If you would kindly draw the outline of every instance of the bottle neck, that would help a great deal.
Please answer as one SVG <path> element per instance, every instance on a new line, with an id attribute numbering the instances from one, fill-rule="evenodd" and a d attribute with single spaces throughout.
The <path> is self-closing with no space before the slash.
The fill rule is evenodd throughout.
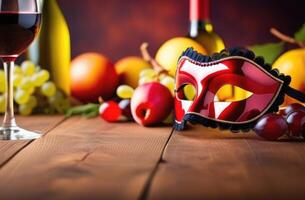
<path id="1" fill-rule="evenodd" d="M 189 15 L 190 22 L 190 36 L 192 37 L 196 37 L 196 34 L 197 36 L 199 32 L 211 32 L 213 31 L 213 27 L 210 21 L 210 0 L 190 0 L 190 11 L 189 9 L 190 17 Z"/>
<path id="2" fill-rule="evenodd" d="M 191 37 L 195 37 L 201 32 L 205 32 L 209 33 L 213 32 L 213 26 L 210 21 L 204 21 L 200 20 L 198 21 L 190 21 L 190 29 L 189 34 Z"/>
<path id="3" fill-rule="evenodd" d="M 190 1 L 189 10 L 189 17 L 190 21 L 209 21 L 210 17 L 210 0 L 188 0 Z"/>

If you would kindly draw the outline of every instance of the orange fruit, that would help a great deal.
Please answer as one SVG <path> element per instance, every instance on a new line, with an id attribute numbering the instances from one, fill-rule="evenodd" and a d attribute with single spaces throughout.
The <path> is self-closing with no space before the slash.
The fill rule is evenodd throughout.
<path id="1" fill-rule="evenodd" d="M 283 74 L 291 76 L 291 81 L 290 86 L 293 88 L 305 93 L 305 49 L 295 49 L 286 52 L 279 57 L 274 63 L 272 67 L 277 69 Z M 294 99 L 287 96 L 286 95 L 284 105 L 288 105 L 295 102 L 299 102 L 298 101 Z"/>
<path id="2" fill-rule="evenodd" d="M 115 63 L 115 68 L 119 76 L 120 80 L 120 84 L 125 84 L 135 88 L 138 86 L 139 76 L 140 73 L 143 69 L 152 67 L 151 66 L 151 65 L 143 59 L 139 57 L 133 56 L 129 56 L 131 57 L 126 57 L 121 59 Z"/>
<path id="3" fill-rule="evenodd" d="M 71 72 L 70 70 L 71 78 L 71 92 L 72 96 L 79 100 L 83 102 L 96 102 L 100 96 L 104 99 L 108 99 L 114 95 L 116 88 L 118 84 L 118 76 L 115 70 L 114 66 L 111 62 L 106 56 L 96 53 L 86 53 L 78 56 L 72 60 L 71 65 Z"/>

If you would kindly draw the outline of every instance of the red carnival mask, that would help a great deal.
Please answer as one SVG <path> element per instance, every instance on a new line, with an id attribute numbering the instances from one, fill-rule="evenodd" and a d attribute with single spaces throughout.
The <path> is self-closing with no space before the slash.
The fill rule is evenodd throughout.
<path id="1" fill-rule="evenodd" d="M 289 87 L 290 77 L 278 73 L 277 69 L 271 69 L 270 65 L 264 63 L 263 57 L 255 57 L 254 53 L 248 50 L 240 49 L 223 50 L 220 54 L 214 54 L 212 57 L 201 55 L 189 47 L 182 55 L 179 60 L 176 74 L 175 97 L 175 128 L 179 130 L 183 130 L 186 120 L 195 123 L 200 123 L 206 126 L 235 130 L 247 130 L 252 127 L 259 118 L 266 113 L 278 111 L 278 107 L 283 101 L 285 93 L 297 99 L 301 100 L 305 99 L 303 94 Z M 233 101 L 218 101 L 217 94 L 221 88 L 228 85 L 232 87 L 236 87 L 240 88 L 248 94 L 244 99 Z M 188 99 L 184 89 L 188 85 L 192 85 L 196 91 L 193 99 Z"/>

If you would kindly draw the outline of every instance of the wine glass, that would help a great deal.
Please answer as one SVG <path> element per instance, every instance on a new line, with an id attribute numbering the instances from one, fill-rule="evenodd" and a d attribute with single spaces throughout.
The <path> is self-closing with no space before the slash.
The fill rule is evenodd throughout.
<path id="1" fill-rule="evenodd" d="M 0 140 L 14 140 L 35 139 L 40 137 L 39 133 L 34 132 L 23 129 L 17 126 L 14 115 L 13 88 L 13 78 L 14 62 L 19 55 L 26 50 L 26 49 L 33 41 L 39 30 L 41 22 L 41 15 L 38 0 L 0 0 L 0 57 L 3 63 L 6 81 L 6 88 L 5 99 L 6 101 L 4 118 L 2 126 L 0 129 Z"/>

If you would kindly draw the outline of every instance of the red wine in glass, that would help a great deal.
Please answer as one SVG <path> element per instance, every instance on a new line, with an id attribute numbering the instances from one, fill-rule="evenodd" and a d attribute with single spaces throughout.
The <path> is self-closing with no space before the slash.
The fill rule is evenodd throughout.
<path id="1" fill-rule="evenodd" d="M 6 82 L 5 101 L 6 99 L 5 113 L 2 126 L 0 129 L 0 140 L 23 140 L 40 138 L 41 134 L 21 128 L 17 125 L 14 117 L 13 84 L 13 79 L 14 61 L 32 42 L 37 34 L 41 23 L 41 16 L 39 6 L 38 4 L 39 0 L 0 0 L 0 58 L 3 62 L 5 74 Z"/>
<path id="2" fill-rule="evenodd" d="M 41 13 L 34 13 L 26 12 L 22 13 L 14 12 L 0 12 L 0 57 L 5 60 L 10 61 L 8 60 L 13 60 L 19 56 L 31 43 L 34 39 L 38 32 L 41 19 Z"/>

